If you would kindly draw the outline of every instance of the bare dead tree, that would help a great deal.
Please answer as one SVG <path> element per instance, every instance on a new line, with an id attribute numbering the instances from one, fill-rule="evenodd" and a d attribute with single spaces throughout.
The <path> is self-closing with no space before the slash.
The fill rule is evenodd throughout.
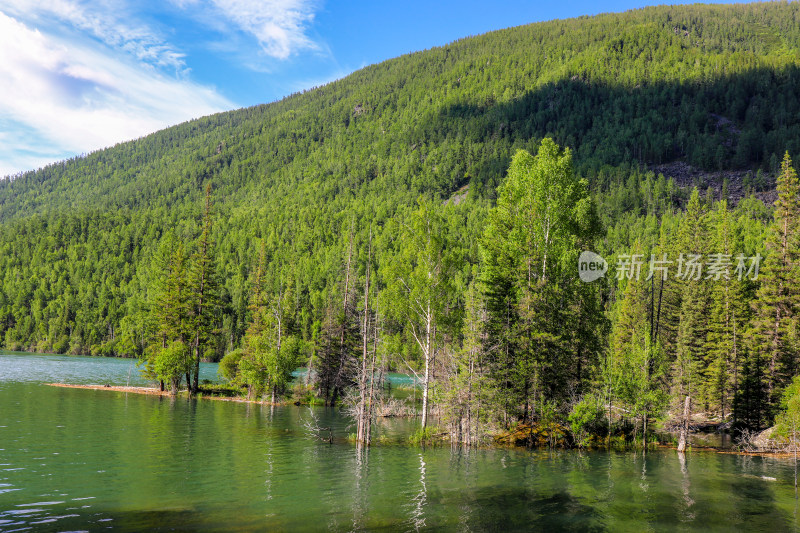
<path id="1" fill-rule="evenodd" d="M 324 427 L 320 426 L 318 417 L 315 414 L 313 410 L 309 407 L 308 412 L 310 418 L 303 420 L 303 425 L 306 435 L 316 440 L 320 440 L 331 444 L 333 440 L 332 427 Z"/>
<path id="2" fill-rule="evenodd" d="M 373 367 L 368 367 L 369 354 L 370 322 L 370 313 L 369 302 L 370 288 L 371 244 L 372 234 L 370 230 L 366 269 L 365 267 L 364 300 L 362 323 L 362 343 L 361 366 L 358 377 L 359 400 L 356 411 L 357 423 L 357 430 L 356 439 L 358 443 L 369 445 L 370 435 L 368 397 L 368 381 L 371 381 L 368 371 Z"/>
<path id="3" fill-rule="evenodd" d="M 341 289 L 341 302 L 330 301 L 326 312 L 323 327 L 323 341 L 318 353 L 317 369 L 316 373 L 320 395 L 325 397 L 328 405 L 335 406 L 345 389 L 355 384 L 354 377 L 358 370 L 357 360 L 358 346 L 358 322 L 355 301 L 353 262 L 353 231 L 352 224 L 343 267 L 343 277 Z"/>
<path id="4" fill-rule="evenodd" d="M 685 398 L 683 418 L 681 425 L 679 440 L 677 451 L 681 454 L 685 453 L 688 432 L 689 426 L 689 422 L 691 401 L 690 396 L 687 395 Z"/>

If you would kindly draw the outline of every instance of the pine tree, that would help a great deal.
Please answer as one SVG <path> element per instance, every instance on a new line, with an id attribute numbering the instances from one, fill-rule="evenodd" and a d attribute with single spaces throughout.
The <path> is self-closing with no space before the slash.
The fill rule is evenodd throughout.
<path id="1" fill-rule="evenodd" d="M 742 367 L 740 385 L 735 394 L 733 404 L 734 418 L 738 426 L 756 430 L 763 428 L 771 417 L 770 401 L 764 374 L 764 358 L 758 351 L 748 352 L 745 355 Z"/>
<path id="2" fill-rule="evenodd" d="M 197 243 L 197 249 L 192 258 L 190 277 L 194 334 L 191 342 L 192 356 L 194 361 L 193 380 L 191 391 L 195 394 L 199 389 L 199 375 L 201 358 L 205 355 L 205 351 L 212 340 L 220 306 L 220 285 L 216 268 L 216 256 L 212 232 L 213 228 L 213 221 L 211 215 L 211 184 L 206 187 L 205 205 L 202 223 L 202 231 Z"/>
<path id="3" fill-rule="evenodd" d="M 705 352 L 708 323 L 707 319 L 710 306 L 709 286 L 702 278 L 704 274 L 703 269 L 704 243 L 708 241 L 707 224 L 707 216 L 696 187 L 693 191 L 680 224 L 678 236 L 679 249 L 676 276 L 680 277 L 679 285 L 681 289 L 680 308 L 675 349 L 676 349 L 673 371 L 674 392 L 673 396 L 680 404 L 686 396 L 699 397 L 702 389 L 702 374 L 705 368 L 706 357 Z"/>
<path id="4" fill-rule="evenodd" d="M 621 276 L 622 298 L 616 302 L 609 353 L 602 376 L 604 381 L 602 385 L 606 395 L 606 416 L 611 430 L 611 413 L 614 400 L 619 400 L 627 413 L 636 420 L 641 419 L 643 433 L 646 438 L 647 422 L 651 415 L 661 410 L 665 399 L 664 382 L 664 356 L 655 331 L 656 302 L 654 293 L 657 281 L 667 274 L 659 271 L 651 272 L 644 273 Z M 631 259 L 646 256 L 638 239 L 631 250 Z"/>
<path id="5" fill-rule="evenodd" d="M 753 306 L 754 317 L 752 337 L 754 349 L 759 348 L 765 358 L 765 376 L 767 392 L 773 405 L 777 404 L 779 390 L 789 383 L 798 370 L 798 357 L 792 341 L 794 329 L 793 325 L 797 316 L 797 299 L 800 293 L 797 276 L 800 272 L 800 249 L 798 245 L 800 218 L 800 186 L 787 151 L 783 160 L 777 182 L 778 199 L 775 203 L 774 221 L 770 227 L 766 242 L 765 257 L 759 274 L 760 284 Z"/>
<path id="6" fill-rule="evenodd" d="M 153 334 L 152 342 L 144 354 L 146 365 L 145 370 L 146 374 L 159 379 L 163 386 L 164 382 L 170 383 L 172 392 L 176 394 L 184 376 L 190 386 L 191 356 L 189 345 L 192 329 L 191 318 L 192 304 L 187 267 L 187 257 L 182 243 L 174 244 L 170 238 L 163 247 L 155 265 L 157 270 L 154 277 L 154 285 L 151 289 L 150 317 Z"/>
<path id="7" fill-rule="evenodd" d="M 745 279 L 740 280 L 735 271 L 735 262 L 742 249 L 734 233 L 733 222 L 725 200 L 717 204 L 716 209 L 712 215 L 713 239 L 708 264 L 717 265 L 715 271 L 706 273 L 704 277 L 711 286 L 711 304 L 705 353 L 706 358 L 705 365 L 703 395 L 712 410 L 718 411 L 724 420 L 731 411 L 731 403 L 738 384 L 738 379 L 741 363 L 742 345 L 748 317 L 747 288 Z"/>

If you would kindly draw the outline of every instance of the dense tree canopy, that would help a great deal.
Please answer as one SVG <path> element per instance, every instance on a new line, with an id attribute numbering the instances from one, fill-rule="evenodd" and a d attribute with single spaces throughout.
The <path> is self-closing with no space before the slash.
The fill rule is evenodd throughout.
<path id="1" fill-rule="evenodd" d="M 199 358 L 228 358 L 228 375 L 253 387 L 280 391 L 294 362 L 311 365 L 329 402 L 358 380 L 355 362 L 380 345 L 390 366 L 428 367 L 444 381 L 432 396 L 472 417 L 475 398 L 497 405 L 505 423 L 583 404 L 574 421 L 586 420 L 589 399 L 609 412 L 622 402 L 641 419 L 669 404 L 664 395 L 689 394 L 706 409 L 755 423 L 770 417 L 797 368 L 796 291 L 785 282 L 796 269 L 797 195 L 790 161 L 800 153 L 800 7 L 796 2 L 741 5 L 660 7 L 536 24 L 489 33 L 367 67 L 339 81 L 269 104 L 198 119 L 130 142 L 0 181 L 0 345 L 11 349 L 143 357 L 167 381 L 196 376 Z M 645 281 L 607 277 L 592 286 L 576 280 L 574 266 L 582 249 L 593 249 L 609 259 L 716 254 L 731 261 L 730 275 L 713 281 L 654 277 Z M 678 160 L 700 171 L 749 170 L 745 183 L 716 183 L 707 191 L 648 169 Z M 430 299 L 432 334 L 422 341 L 420 320 L 401 298 Z M 764 256 L 763 279 L 736 278 L 737 257 Z M 369 325 L 381 324 L 382 341 L 360 342 Z M 773 219 L 769 191 L 776 179 L 781 198 Z M 427 262 L 447 258 L 447 271 L 425 271 Z M 476 386 L 467 398 L 443 383 Z M 368 264 L 375 300 L 365 297 Z M 453 375 L 442 378 L 442 352 Z M 470 423 L 492 424 L 476 412 Z M 202 200 L 211 185 L 214 207 Z M 729 184 L 743 193 L 728 199 Z"/>

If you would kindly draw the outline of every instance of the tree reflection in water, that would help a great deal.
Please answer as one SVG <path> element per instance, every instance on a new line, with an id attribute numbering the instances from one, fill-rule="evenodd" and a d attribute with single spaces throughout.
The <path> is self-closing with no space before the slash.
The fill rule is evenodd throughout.
<path id="1" fill-rule="evenodd" d="M 421 453 L 419 455 L 420 464 L 419 471 L 419 480 L 420 486 L 419 490 L 411 502 L 410 525 L 417 531 L 425 527 L 425 518 L 424 513 L 427 500 L 426 469 L 426 464 Z"/>

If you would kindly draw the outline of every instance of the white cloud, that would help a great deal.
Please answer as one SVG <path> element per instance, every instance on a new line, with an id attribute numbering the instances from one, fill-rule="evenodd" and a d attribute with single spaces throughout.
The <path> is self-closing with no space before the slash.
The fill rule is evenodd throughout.
<path id="1" fill-rule="evenodd" d="M 276 59 L 284 60 L 301 51 L 308 50 L 317 50 L 321 48 L 306 33 L 313 22 L 318 5 L 317 0 L 172 0 L 176 6 L 192 11 L 195 17 L 218 30 L 222 30 L 219 17 L 233 24 L 237 30 L 255 37 L 265 54 Z"/>
<path id="2" fill-rule="evenodd" d="M 315 3 L 305 0 L 212 0 L 235 24 L 257 38 L 267 54 L 278 59 L 285 59 L 297 51 L 305 49 L 315 49 L 316 45 L 306 36 L 306 26 L 314 20 Z"/>
<path id="3" fill-rule="evenodd" d="M 185 69 L 184 55 L 159 36 L 158 32 L 141 22 L 137 22 L 136 16 L 121 2 L 74 0 L 5 0 L 3 10 L 22 20 L 35 22 L 37 26 L 49 27 L 55 21 L 65 23 L 77 30 L 90 34 L 108 46 L 124 51 L 141 60 L 157 66 L 174 68 L 177 72 Z"/>
<path id="4" fill-rule="evenodd" d="M 263 72 L 270 71 L 270 60 L 284 60 L 305 50 L 326 54 L 325 46 L 308 37 L 321 0 L 174 0 L 150 10 L 135 0 L 0 0 L 0 177 L 138 137 L 179 122 L 236 106 L 212 88 L 191 82 L 187 55 L 168 40 L 181 34 L 178 29 L 166 25 L 176 13 L 205 29 L 205 50 L 217 47 L 241 67 Z"/>
<path id="5" fill-rule="evenodd" d="M 0 11 L 0 109 L 0 175 L 35 167 L 52 160 L 109 146 L 121 141 L 132 139 L 188 119 L 235 107 L 213 89 L 164 75 L 153 64 L 164 64 L 164 51 L 143 46 L 132 51 L 135 61 L 91 40 L 87 42 L 57 36 L 36 29 Z"/>

